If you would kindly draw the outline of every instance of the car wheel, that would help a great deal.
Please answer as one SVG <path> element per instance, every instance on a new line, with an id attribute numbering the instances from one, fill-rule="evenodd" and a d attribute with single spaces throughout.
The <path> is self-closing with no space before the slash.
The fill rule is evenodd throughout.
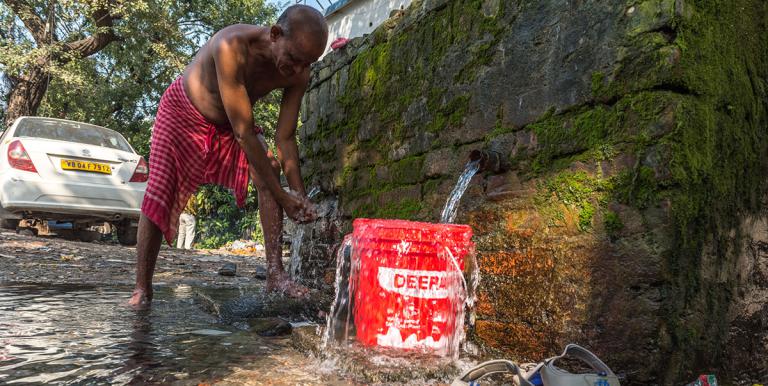
<path id="1" fill-rule="evenodd" d="M 17 229 L 17 228 L 19 224 L 19 220 L 17 219 L 1 219 L 0 222 L 0 228 L 13 230 Z"/>
<path id="2" fill-rule="evenodd" d="M 131 221 L 123 221 L 117 225 L 117 234 L 118 240 L 121 245 L 130 246 L 136 245 L 137 241 L 137 232 L 138 228 L 131 225 Z"/>

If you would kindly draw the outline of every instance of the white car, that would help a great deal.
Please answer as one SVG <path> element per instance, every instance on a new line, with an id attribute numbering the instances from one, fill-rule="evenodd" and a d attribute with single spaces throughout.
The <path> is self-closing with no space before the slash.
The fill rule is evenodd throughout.
<path id="1" fill-rule="evenodd" d="M 109 222 L 116 227 L 119 241 L 126 245 L 135 245 L 138 218 L 148 179 L 148 167 L 146 161 L 137 153 L 120 133 L 103 127 L 74 121 L 39 117 L 20 117 L 0 137 L 0 217 L 3 227 L 15 229 L 21 219 L 70 221 L 76 229 L 83 229 L 97 223 Z"/>

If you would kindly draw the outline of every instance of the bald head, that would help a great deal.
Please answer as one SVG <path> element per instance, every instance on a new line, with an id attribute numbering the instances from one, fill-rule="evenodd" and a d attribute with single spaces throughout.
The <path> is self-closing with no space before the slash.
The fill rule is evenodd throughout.
<path id="1" fill-rule="evenodd" d="M 314 8 L 303 5 L 294 5 L 287 8 L 278 19 L 276 24 L 272 26 L 270 30 L 271 48 L 276 66 L 282 75 L 288 77 L 298 73 L 306 73 L 306 69 L 321 56 L 325 49 L 328 35 L 328 27 L 322 14 Z"/>
<path id="2" fill-rule="evenodd" d="M 276 25 L 280 26 L 285 36 L 290 38 L 297 34 L 302 34 L 302 37 L 311 39 L 315 43 L 321 44 L 324 48 L 328 34 L 328 27 L 324 17 L 319 11 L 314 8 L 304 5 L 297 4 L 289 7 L 279 16 Z"/>

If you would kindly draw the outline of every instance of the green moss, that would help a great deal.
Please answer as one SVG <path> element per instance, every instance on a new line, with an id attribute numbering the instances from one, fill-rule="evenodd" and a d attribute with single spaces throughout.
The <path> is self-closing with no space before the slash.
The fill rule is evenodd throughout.
<path id="1" fill-rule="evenodd" d="M 613 179 L 614 183 L 614 187 L 612 191 L 613 197 L 616 201 L 635 207 L 643 209 L 656 204 L 659 200 L 659 187 L 653 170 L 647 167 L 642 166 L 635 169 L 622 172 Z"/>
<path id="2" fill-rule="evenodd" d="M 536 134 L 538 150 L 532 164 L 532 173 L 540 174 L 566 167 L 570 161 L 591 159 L 596 161 L 608 159 L 612 156 L 611 150 L 621 143 L 635 143 L 638 152 L 642 152 L 651 142 L 652 137 L 664 134 L 664 130 L 672 131 L 662 127 L 661 117 L 666 110 L 679 105 L 684 97 L 668 91 L 646 91 L 627 95 L 610 105 L 587 105 L 559 114 L 549 112 L 536 122 L 524 128 Z"/>
<path id="3" fill-rule="evenodd" d="M 436 192 L 440 185 L 444 180 L 445 179 L 430 179 L 423 183 L 422 188 L 422 196 L 425 197 L 431 194 Z"/>
<path id="4" fill-rule="evenodd" d="M 563 226 L 567 218 L 562 211 L 563 206 L 577 215 L 576 225 L 579 231 L 584 232 L 591 230 L 595 213 L 599 209 L 595 205 L 602 205 L 607 201 L 603 198 L 608 195 L 613 188 L 611 181 L 594 177 L 583 171 L 577 172 L 563 171 L 546 178 L 538 187 L 538 192 L 534 198 L 534 202 L 539 212 L 543 214 L 551 226 Z"/>
<path id="5" fill-rule="evenodd" d="M 624 225 L 619 216 L 614 212 L 610 210 L 603 211 L 603 223 L 604 229 L 606 233 L 609 237 L 613 238 L 617 237 L 618 233 L 623 229 Z"/>
<path id="6" fill-rule="evenodd" d="M 461 124 L 468 111 L 470 96 L 466 95 L 462 95 L 453 99 L 446 104 L 435 109 L 433 113 L 434 117 L 431 123 L 426 128 L 427 131 L 435 133 L 443 130 L 448 125 L 455 127 Z"/>
<path id="7" fill-rule="evenodd" d="M 677 123 L 672 134 L 661 140 L 671 151 L 670 169 L 673 181 L 663 195 L 668 197 L 675 226 L 674 245 L 665 262 L 665 291 L 667 300 L 663 306 L 664 332 L 669 335 L 671 344 L 662 346 L 662 350 L 672 369 L 665 382 L 681 379 L 690 365 L 682 359 L 720 350 L 726 335 L 728 320 L 720 316 L 727 314 L 731 304 L 718 283 L 702 277 L 701 257 L 706 246 L 711 246 L 716 257 L 713 263 L 724 267 L 708 267 L 707 270 L 731 269 L 742 245 L 738 231 L 742 217 L 761 211 L 761 198 L 766 192 L 766 158 L 768 150 L 768 88 L 765 83 L 768 76 L 768 43 L 765 39 L 768 3 L 756 0 L 736 0 L 727 4 L 696 0 L 685 3 L 689 17 L 678 19 L 675 42 L 680 53 L 679 62 L 664 85 L 686 95 L 675 111 Z M 695 318 L 686 317 L 692 309 L 697 309 Z M 744 10 L 750 10 L 751 17 L 745 17 Z"/>
<path id="8" fill-rule="evenodd" d="M 605 75 L 601 72 L 593 72 L 591 80 L 591 86 L 593 95 L 600 95 L 604 88 Z"/>
<path id="9" fill-rule="evenodd" d="M 398 202 L 391 202 L 384 205 L 377 205 L 372 203 L 363 205 L 355 209 L 351 215 L 355 218 L 379 218 L 415 220 L 422 209 L 423 205 L 421 201 L 412 199 L 408 199 Z"/>
<path id="10" fill-rule="evenodd" d="M 526 127 L 536 134 L 540 149 L 534 161 L 534 172 L 542 172 L 548 168 L 553 159 L 561 155 L 582 152 L 606 141 L 616 140 L 616 131 L 620 126 L 620 113 L 618 109 L 601 106 L 596 106 L 592 108 L 587 107 L 565 115 L 557 115 L 546 118 Z"/>
<path id="11" fill-rule="evenodd" d="M 425 158 L 424 154 L 419 156 L 413 156 L 394 162 L 390 166 L 390 172 L 393 180 L 398 182 L 400 184 L 409 184 L 417 182 L 423 178 L 422 169 Z"/>

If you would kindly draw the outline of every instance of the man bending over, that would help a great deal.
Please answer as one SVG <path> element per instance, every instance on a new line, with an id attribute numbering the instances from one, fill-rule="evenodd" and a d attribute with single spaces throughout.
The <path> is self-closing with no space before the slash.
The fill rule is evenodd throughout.
<path id="1" fill-rule="evenodd" d="M 316 219 L 316 211 L 307 198 L 300 173 L 295 135 L 300 103 L 309 81 L 309 67 L 324 51 L 328 33 L 324 18 L 318 11 L 308 6 L 295 5 L 286 9 L 273 27 L 265 27 L 240 24 L 227 27 L 216 33 L 199 51 L 180 77 L 171 84 L 161 97 L 151 141 L 150 176 L 142 208 L 138 231 L 136 286 L 129 303 L 137 307 L 147 307 L 152 301 L 152 277 L 163 236 L 170 244 L 177 232 L 179 215 L 188 199 L 200 184 L 213 183 L 232 188 L 239 206 L 244 205 L 249 176 L 258 191 L 259 210 L 264 234 L 268 268 L 267 291 L 282 291 L 291 296 L 298 297 L 307 294 L 307 289 L 291 281 L 282 264 L 281 242 L 283 211 L 295 221 L 306 222 Z M 277 126 L 276 139 L 278 162 L 267 147 L 261 129 L 254 125 L 252 111 L 255 101 L 276 89 L 284 89 Z M 279 184 L 280 169 L 286 176 L 291 192 L 284 191 Z"/>

